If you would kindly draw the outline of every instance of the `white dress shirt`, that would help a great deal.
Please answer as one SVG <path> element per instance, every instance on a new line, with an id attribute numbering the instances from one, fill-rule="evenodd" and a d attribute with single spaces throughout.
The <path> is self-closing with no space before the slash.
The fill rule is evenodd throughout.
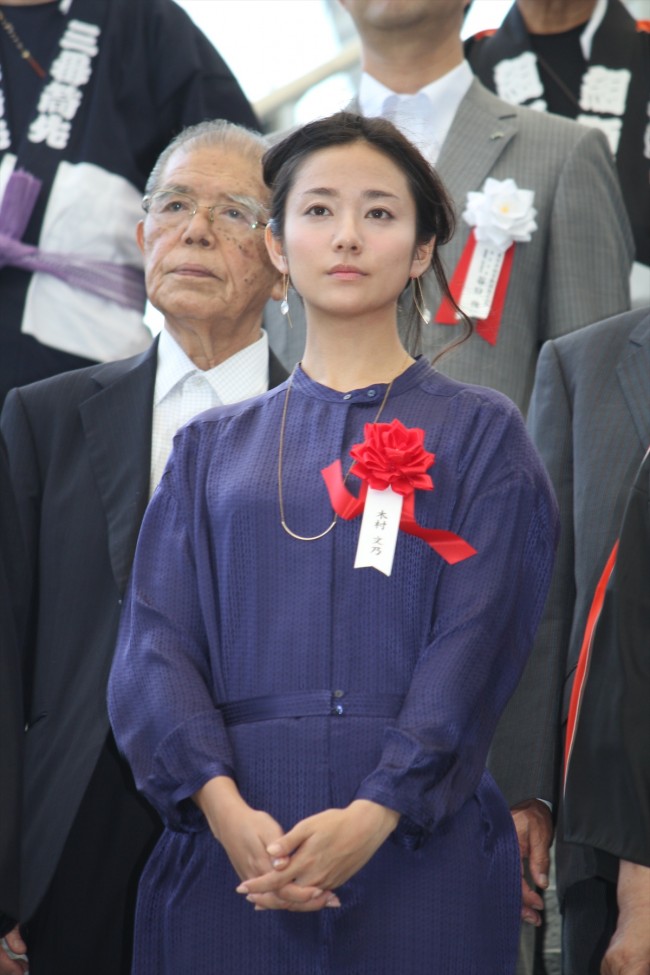
<path id="1" fill-rule="evenodd" d="M 412 95 L 398 95 L 367 73 L 362 74 L 358 98 L 360 111 L 365 117 L 382 116 L 392 121 L 409 140 L 414 143 L 432 164 L 436 162 L 441 148 L 448 133 L 460 103 L 470 87 L 474 76 L 467 61 L 463 61 L 460 65 Z"/>
<path id="2" fill-rule="evenodd" d="M 260 339 L 211 369 L 204 371 L 199 369 L 186 354 L 167 329 L 163 327 L 159 337 L 156 380 L 154 389 L 150 489 L 150 496 L 159 482 L 171 451 L 174 436 L 180 427 L 198 414 L 215 406 L 233 403 L 259 395 L 269 389 L 269 353 L 267 333 L 262 331 Z"/>

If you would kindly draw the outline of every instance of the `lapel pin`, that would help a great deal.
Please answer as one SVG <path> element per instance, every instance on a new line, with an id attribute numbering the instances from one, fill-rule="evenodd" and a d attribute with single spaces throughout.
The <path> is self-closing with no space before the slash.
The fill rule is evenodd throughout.
<path id="1" fill-rule="evenodd" d="M 501 131 L 496 131 L 490 135 L 490 140 L 492 141 L 500 139 L 504 137 L 504 133 Z"/>

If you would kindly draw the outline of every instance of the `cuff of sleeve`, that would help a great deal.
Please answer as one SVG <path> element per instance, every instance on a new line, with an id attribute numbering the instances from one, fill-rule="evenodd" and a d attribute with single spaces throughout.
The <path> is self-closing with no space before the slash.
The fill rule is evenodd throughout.
<path id="1" fill-rule="evenodd" d="M 211 779 L 220 775 L 234 777 L 233 759 L 229 740 L 219 712 L 214 709 L 193 716 L 174 729 L 163 741 L 155 753 L 152 773 L 146 785 L 145 792 L 159 811 L 166 825 L 173 829 L 192 832 L 199 831 L 207 827 L 203 814 L 191 799 L 195 792 Z"/>
<path id="2" fill-rule="evenodd" d="M 396 828 L 391 835 L 391 840 L 401 847 L 413 850 L 419 849 L 425 842 L 430 832 L 420 818 L 415 810 L 405 808 L 398 802 L 393 794 L 377 786 L 367 779 L 362 783 L 355 796 L 356 799 L 364 799 L 375 802 L 394 810 L 400 814 L 400 819 Z"/>

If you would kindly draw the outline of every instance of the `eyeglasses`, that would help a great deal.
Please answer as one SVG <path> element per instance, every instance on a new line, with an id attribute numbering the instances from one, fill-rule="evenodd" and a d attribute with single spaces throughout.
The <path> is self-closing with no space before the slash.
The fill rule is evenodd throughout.
<path id="1" fill-rule="evenodd" d="M 188 194 L 171 190 L 162 190 L 144 197 L 142 204 L 143 210 L 154 218 L 159 224 L 172 228 L 188 225 L 199 209 L 207 209 L 209 217 L 209 222 L 218 229 L 234 236 L 242 237 L 253 231 L 266 226 L 265 222 L 261 221 L 252 208 L 262 209 L 262 204 L 249 200 L 245 201 L 234 196 L 225 198 L 212 205 L 201 204 Z"/>

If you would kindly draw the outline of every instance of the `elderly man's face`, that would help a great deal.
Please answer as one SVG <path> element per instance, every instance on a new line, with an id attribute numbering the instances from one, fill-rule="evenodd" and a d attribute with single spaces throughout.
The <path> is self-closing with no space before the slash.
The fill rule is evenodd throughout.
<path id="1" fill-rule="evenodd" d="M 229 197 L 246 198 L 266 204 L 268 195 L 261 178 L 261 166 L 230 148 L 189 145 L 174 152 L 161 175 L 158 190 L 180 190 L 202 205 L 193 216 L 188 215 L 179 223 L 170 225 L 150 212 L 138 227 L 137 238 L 144 257 L 147 294 L 152 304 L 161 311 L 172 330 L 239 329 L 252 335 L 260 328 L 263 307 L 274 289 L 278 291 L 278 273 L 270 263 L 265 249 L 263 228 L 234 232 L 223 221 L 211 219 L 208 207 Z"/>

